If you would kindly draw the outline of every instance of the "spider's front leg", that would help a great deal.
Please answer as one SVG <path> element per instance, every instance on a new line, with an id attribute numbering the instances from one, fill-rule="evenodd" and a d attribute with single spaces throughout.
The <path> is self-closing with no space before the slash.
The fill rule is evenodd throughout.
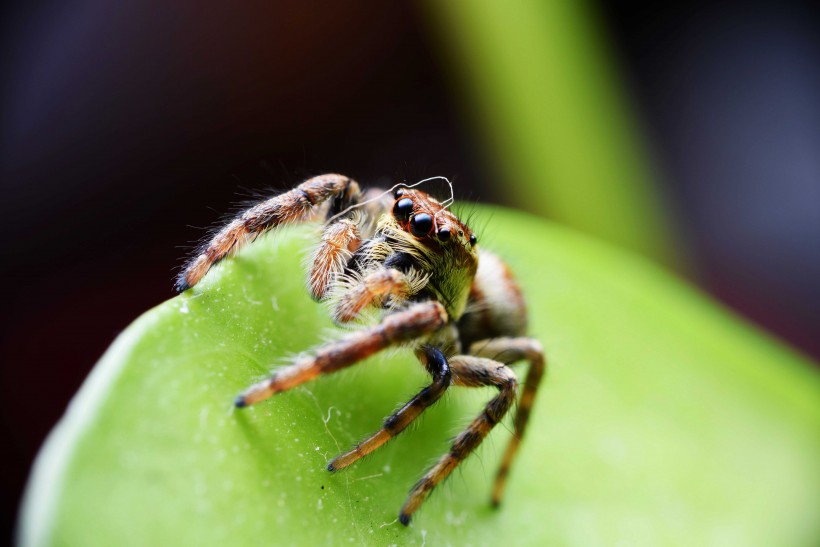
<path id="1" fill-rule="evenodd" d="M 426 279 L 415 274 L 404 274 L 394 268 L 378 268 L 355 280 L 346 289 L 339 298 L 334 307 L 333 318 L 338 323 L 346 323 L 355 319 L 367 308 L 387 304 L 389 299 L 396 303 L 401 303 L 405 301 L 412 295 L 417 293 L 426 281 Z"/>
<path id="2" fill-rule="evenodd" d="M 308 284 L 311 294 L 315 300 L 324 300 L 338 276 L 344 273 L 353 255 L 362 245 L 364 238 L 373 233 L 379 217 L 393 205 L 387 193 L 378 189 L 371 189 L 362 196 L 359 210 L 331 222 L 324 228 L 321 241 L 312 257 Z M 375 249 L 371 247 L 371 251 L 382 251 L 385 249 Z M 332 209 L 329 214 L 335 214 Z M 344 321 L 337 317 L 337 321 Z M 393 288 L 387 285 L 387 289 Z"/>
<path id="3" fill-rule="evenodd" d="M 336 275 L 343 272 L 354 251 L 360 247 L 362 241 L 358 223 L 352 219 L 344 218 L 334 222 L 325 228 L 319 245 L 313 255 L 308 280 L 308 284 L 311 294 L 315 300 L 322 300 L 327 294 Z"/>
<path id="4" fill-rule="evenodd" d="M 440 303 L 432 301 L 412 305 L 401 311 L 389 315 L 378 325 L 352 333 L 337 341 L 322 346 L 311 356 L 304 357 L 291 365 L 277 370 L 267 379 L 252 386 L 235 399 L 235 404 L 238 408 L 257 403 L 277 393 L 290 389 L 310 380 L 321 374 L 334 372 L 360 361 L 389 346 L 416 339 L 441 329 L 447 322 L 447 313 Z"/>
<path id="5" fill-rule="evenodd" d="M 176 289 L 181 292 L 195 285 L 207 272 L 212 266 L 227 256 L 237 251 L 246 243 L 261 234 L 280 225 L 308 220 L 320 205 L 334 197 L 329 213 L 334 214 L 360 200 L 360 189 L 355 181 L 342 175 L 334 174 L 326 174 L 309 179 L 293 189 L 258 204 L 244 211 L 217 232 L 213 237 L 187 265 L 177 278 Z"/>

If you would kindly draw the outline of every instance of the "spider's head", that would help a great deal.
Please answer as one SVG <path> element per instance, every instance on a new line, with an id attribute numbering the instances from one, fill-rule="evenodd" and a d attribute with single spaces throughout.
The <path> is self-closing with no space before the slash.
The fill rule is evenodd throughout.
<path id="1" fill-rule="evenodd" d="M 399 188 L 394 193 L 395 200 L 392 211 L 392 216 L 403 231 L 411 235 L 417 240 L 426 246 L 434 249 L 439 248 L 474 258 L 477 254 L 476 248 L 477 236 L 448 209 L 435 199 L 423 191 L 406 188 Z"/>
<path id="2" fill-rule="evenodd" d="M 444 205 L 423 191 L 407 188 L 399 188 L 394 194 L 393 208 L 385 220 L 387 232 L 395 241 L 394 250 L 414 256 L 422 273 L 429 276 L 428 287 L 445 306 L 450 317 L 455 320 L 461 316 L 465 308 L 471 286 L 478 267 L 477 236 Z"/>

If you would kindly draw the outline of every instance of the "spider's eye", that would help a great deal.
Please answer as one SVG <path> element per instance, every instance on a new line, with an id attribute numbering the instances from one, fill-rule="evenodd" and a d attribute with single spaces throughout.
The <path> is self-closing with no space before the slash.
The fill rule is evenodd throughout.
<path id="1" fill-rule="evenodd" d="M 415 214 L 410 222 L 410 226 L 412 234 L 418 237 L 426 236 L 431 230 L 433 226 L 433 219 L 429 214 L 423 213 Z"/>
<path id="2" fill-rule="evenodd" d="M 471 246 L 474 246 L 477 242 L 477 236 L 476 238 L 475 234 L 471 234 L 469 239 Z"/>
<path id="3" fill-rule="evenodd" d="M 412 212 L 413 208 L 413 201 L 409 198 L 402 198 L 397 201 L 394 206 L 393 211 L 394 216 L 398 219 L 406 221 L 410 216 Z"/>
<path id="4" fill-rule="evenodd" d="M 406 188 L 401 187 L 397 189 L 396 189 L 393 194 L 394 195 L 394 199 L 397 199 L 406 193 Z"/>
<path id="5" fill-rule="evenodd" d="M 442 228 L 437 232 L 437 236 L 440 241 L 445 242 L 449 240 L 451 236 L 451 231 L 447 228 Z"/>

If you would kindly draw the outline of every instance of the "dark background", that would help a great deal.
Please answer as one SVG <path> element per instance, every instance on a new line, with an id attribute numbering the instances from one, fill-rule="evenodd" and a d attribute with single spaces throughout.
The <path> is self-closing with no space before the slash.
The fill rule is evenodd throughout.
<path id="1" fill-rule="evenodd" d="M 313 7 L 259 2 L 237 6 L 184 2 L 80 0 L 6 5 L 2 22 L 0 149 L 0 216 L 3 256 L 0 266 L 3 307 L 0 332 L 0 415 L 4 436 L 0 450 L 1 526 L 11 531 L 24 483 L 36 451 L 97 359 L 117 334 L 142 312 L 172 296 L 172 278 L 191 243 L 250 191 L 289 188 L 310 175 L 331 171 L 349 174 L 367 186 L 443 174 L 458 179 L 457 196 L 505 204 L 505 196 L 492 186 L 480 135 L 468 134 L 463 101 L 451 86 L 451 53 L 443 51 L 422 5 L 363 0 Z M 816 14 L 804 4 L 719 3 L 644 9 L 629 5 L 599 6 L 598 14 L 650 149 L 664 176 L 658 181 L 673 205 L 672 214 L 688 243 L 694 281 L 754 321 L 816 357 L 820 355 L 820 312 L 820 66 Z"/>

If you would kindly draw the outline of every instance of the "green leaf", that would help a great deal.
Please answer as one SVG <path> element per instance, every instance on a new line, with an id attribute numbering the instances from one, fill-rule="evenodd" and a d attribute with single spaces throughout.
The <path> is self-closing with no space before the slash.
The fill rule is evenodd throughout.
<path id="1" fill-rule="evenodd" d="M 124 545 L 324 544 L 562 544 L 810 545 L 820 541 L 820 379 L 810 363 L 734 317 L 650 263 L 569 231 L 517 213 L 479 208 L 489 221 L 479 237 L 483 245 L 501 252 L 521 278 L 530 306 L 533 334 L 545 344 L 551 365 L 501 509 L 493 511 L 488 502 L 497 460 L 510 434 L 503 426 L 423 506 L 408 529 L 395 521 L 408 489 L 437 456 L 448 449 L 448 439 L 479 411 L 492 392 L 455 388 L 412 429 L 351 469 L 331 474 L 324 469 L 328 460 L 379 426 L 382 419 L 429 380 L 409 351 L 390 352 L 240 411 L 231 409 L 235 394 L 293 356 L 337 334 L 323 308 L 305 295 L 303 262 L 316 228 L 289 230 L 261 240 L 212 271 L 200 285 L 144 314 L 116 340 L 91 374 L 39 456 L 26 495 L 20 531 L 22 544 Z"/>

